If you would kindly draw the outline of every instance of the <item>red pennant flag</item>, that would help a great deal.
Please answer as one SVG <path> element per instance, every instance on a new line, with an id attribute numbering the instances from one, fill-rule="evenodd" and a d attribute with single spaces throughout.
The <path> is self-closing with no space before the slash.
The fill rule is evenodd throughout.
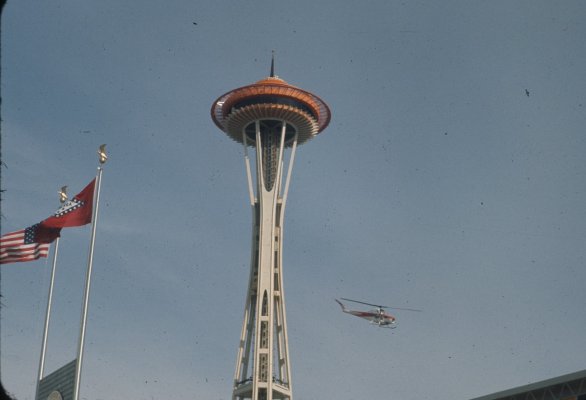
<path id="1" fill-rule="evenodd" d="M 85 225 L 91 222 L 93 206 L 93 198 L 95 183 L 95 178 L 78 194 L 68 201 L 54 213 L 54 215 L 41 222 L 41 226 L 52 228 L 72 227 Z"/>
<path id="2" fill-rule="evenodd" d="M 61 228 L 49 228 L 41 226 L 41 224 L 37 224 L 19 231 L 8 233 L 0 237 L 0 264 L 4 264 L 16 262 L 23 262 L 36 260 L 42 257 L 48 257 L 50 244 L 60 235 Z"/>

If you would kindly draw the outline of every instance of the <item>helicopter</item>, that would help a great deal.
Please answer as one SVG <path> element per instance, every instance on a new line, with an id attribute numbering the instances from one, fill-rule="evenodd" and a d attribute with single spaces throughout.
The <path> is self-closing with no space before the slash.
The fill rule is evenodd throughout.
<path id="1" fill-rule="evenodd" d="M 393 316 L 385 312 L 384 309 L 396 309 L 401 310 L 421 312 L 423 310 L 416 309 L 392 307 L 373 304 L 355 300 L 345 298 L 341 298 L 341 300 L 377 307 L 377 309 L 366 311 L 351 310 L 346 308 L 344 304 L 336 298 L 335 300 L 341 307 L 343 312 L 368 320 L 371 324 L 376 325 L 381 328 L 387 328 L 392 329 L 396 328 L 396 318 Z"/>

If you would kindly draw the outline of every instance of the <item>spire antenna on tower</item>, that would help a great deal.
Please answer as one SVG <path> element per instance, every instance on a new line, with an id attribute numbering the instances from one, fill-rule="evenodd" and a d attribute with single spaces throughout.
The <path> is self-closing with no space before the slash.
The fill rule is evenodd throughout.
<path id="1" fill-rule="evenodd" d="M 274 68 L 274 50 L 272 50 L 271 68 L 270 71 L 270 77 L 275 77 Z"/>
<path id="2" fill-rule="evenodd" d="M 282 270 L 282 243 L 284 220 L 284 213 L 293 163 L 297 146 L 313 138 L 329 125 L 331 113 L 325 102 L 311 93 L 291 85 L 274 75 L 274 55 L 273 51 L 270 76 L 253 84 L 235 89 L 219 97 L 212 105 L 211 114 L 214 123 L 231 138 L 243 145 L 250 201 L 253 211 L 251 262 L 249 281 L 233 386 L 232 400 L 293 400 L 289 354 Z M 256 166 L 256 176 L 254 180 L 249 156 L 249 147 L 255 152 Z"/>

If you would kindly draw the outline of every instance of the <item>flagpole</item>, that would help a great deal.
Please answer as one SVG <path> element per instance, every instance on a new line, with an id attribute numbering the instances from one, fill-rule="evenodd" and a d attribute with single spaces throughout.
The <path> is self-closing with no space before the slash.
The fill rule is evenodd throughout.
<path id="1" fill-rule="evenodd" d="M 87 270 L 84 296 L 82 310 L 81 324 L 78 351 L 78 355 L 76 364 L 75 383 L 73 396 L 73 400 L 78 400 L 79 398 L 80 381 L 82 365 L 86 328 L 89 303 L 89 298 L 91 282 L 91 277 L 93 262 L 93 258 L 97 221 L 99 205 L 99 198 L 100 194 L 102 173 L 103 171 L 102 165 L 106 162 L 107 158 L 105 151 L 105 145 L 101 145 L 98 152 L 100 165 L 97 167 L 96 186 L 94 197 L 94 206 L 92 220 L 92 228 L 89 253 L 88 258 L 88 266 Z"/>
<path id="2" fill-rule="evenodd" d="M 57 260 L 59 244 L 59 237 L 57 237 L 55 241 L 54 249 L 50 282 L 47 304 L 44 328 L 41 351 L 36 389 L 37 396 L 38 398 L 38 393 L 40 381 L 43 379 L 44 373 L 44 369 L 49 326 L 53 292 Z M 59 193 L 60 197 L 60 203 L 63 204 L 67 199 L 66 186 L 61 188 Z"/>

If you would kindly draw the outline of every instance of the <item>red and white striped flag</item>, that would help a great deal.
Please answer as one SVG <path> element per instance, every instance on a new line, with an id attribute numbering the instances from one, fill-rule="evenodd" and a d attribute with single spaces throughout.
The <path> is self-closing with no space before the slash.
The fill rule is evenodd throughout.
<path id="1" fill-rule="evenodd" d="M 5 234 L 0 239 L 0 264 L 4 264 L 16 262 L 23 262 L 36 260 L 42 257 L 48 257 L 50 244 L 60 235 L 61 228 L 49 228 L 43 227 L 39 223 L 25 229 Z"/>
<path id="2" fill-rule="evenodd" d="M 47 257 L 50 245 L 60 234 L 61 228 L 68 227 L 82 226 L 91 222 L 93 205 L 93 198 L 95 183 L 95 178 L 79 193 L 72 200 L 68 201 L 51 216 L 39 223 L 25 229 L 3 235 L 0 239 L 0 264 L 30 261 L 36 260 L 42 257 Z"/>

